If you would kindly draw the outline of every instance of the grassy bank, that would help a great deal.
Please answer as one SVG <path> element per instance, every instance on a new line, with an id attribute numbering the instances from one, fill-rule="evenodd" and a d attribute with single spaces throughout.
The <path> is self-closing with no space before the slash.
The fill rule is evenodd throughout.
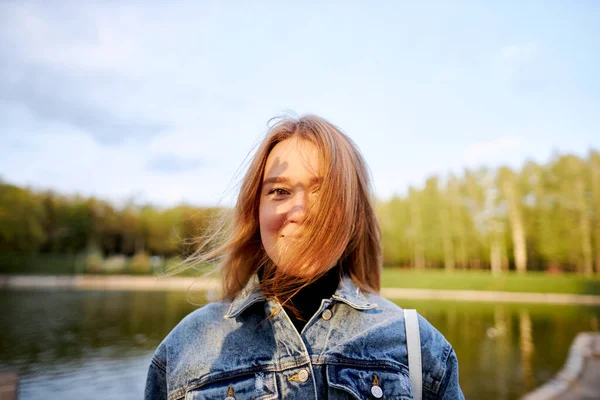
<path id="1" fill-rule="evenodd" d="M 70 275 L 80 273 L 84 270 L 84 264 L 85 256 L 78 254 L 34 254 L 28 255 L 8 253 L 0 253 L 0 273 L 7 274 L 20 274 L 27 275 L 31 274 L 46 275 Z"/>
<path id="2" fill-rule="evenodd" d="M 568 274 L 551 274 L 540 272 L 530 272 L 523 276 L 517 274 L 513 272 L 503 274 L 498 277 L 493 277 L 489 271 L 457 271 L 450 273 L 438 270 L 431 270 L 419 271 L 395 268 L 384 268 L 382 279 L 382 287 L 411 288 L 438 290 L 471 290 L 539 293 L 552 293 L 575 294 L 600 295 L 600 277 L 586 277 Z M 58 255 L 44 254 L 31 256 L 4 254 L 0 253 L 0 273 L 6 274 L 69 275 L 85 273 L 86 269 L 86 255 Z M 131 269 L 128 262 L 121 260 L 121 269 L 117 270 L 113 267 L 90 271 L 96 274 L 108 274 L 113 275 L 139 273 Z M 162 260 L 161 265 L 154 266 L 146 265 L 145 271 L 164 272 L 167 268 L 177 264 L 177 259 Z M 195 271 L 191 270 L 174 276 L 200 276 L 205 272 L 210 270 L 210 266 L 204 266 Z M 101 265 L 111 265 L 110 259 L 105 259 Z"/>
<path id="3" fill-rule="evenodd" d="M 438 290 L 473 290 L 519 292 L 536 293 L 554 293 L 600 295 L 600 277 L 588 277 L 566 274 L 551 274 L 535 272 L 530 272 L 522 276 L 512 272 L 503 274 L 498 277 L 494 277 L 487 271 L 459 271 L 448 273 L 444 271 L 434 270 L 419 271 L 393 268 L 385 268 L 382 277 L 382 287 L 415 288 Z"/>
<path id="4" fill-rule="evenodd" d="M 159 258 L 153 261 L 150 256 L 141 254 L 131 257 L 127 257 L 120 255 L 104 257 L 95 253 L 89 254 L 18 254 L 6 253 L 0 253 L 0 274 L 37 275 L 73 275 L 90 273 L 96 275 L 155 275 L 165 273 L 178 266 L 181 260 L 177 258 Z M 202 265 L 177 274 L 177 276 L 199 276 L 211 269 L 211 265 Z"/>

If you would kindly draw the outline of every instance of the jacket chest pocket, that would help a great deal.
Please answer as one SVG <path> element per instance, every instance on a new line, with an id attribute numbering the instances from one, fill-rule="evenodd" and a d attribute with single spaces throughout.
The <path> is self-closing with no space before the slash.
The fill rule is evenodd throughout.
<path id="1" fill-rule="evenodd" d="M 185 396 L 185 400 L 273 400 L 278 398 L 275 377 L 273 373 L 266 373 L 261 372 L 254 374 L 246 374 L 240 377 L 216 377 L 197 385 L 191 382 Z"/>
<path id="2" fill-rule="evenodd" d="M 408 400 L 413 398 L 410 379 L 408 375 L 404 372 L 397 370 L 379 368 L 359 367 L 340 365 L 327 365 L 327 372 L 328 393 L 329 399 L 336 400 L 348 399 L 369 400 Z"/>

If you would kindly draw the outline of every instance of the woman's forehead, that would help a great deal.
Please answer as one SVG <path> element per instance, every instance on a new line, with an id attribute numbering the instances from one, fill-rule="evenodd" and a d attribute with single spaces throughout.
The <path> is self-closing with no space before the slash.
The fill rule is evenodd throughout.
<path id="1" fill-rule="evenodd" d="M 318 177 L 321 170 L 322 172 L 322 163 L 319 149 L 314 144 L 307 140 L 295 138 L 291 138 L 280 142 L 272 149 L 267 159 L 265 167 L 264 180 L 272 180 L 277 177 L 298 178 L 311 178 Z"/>

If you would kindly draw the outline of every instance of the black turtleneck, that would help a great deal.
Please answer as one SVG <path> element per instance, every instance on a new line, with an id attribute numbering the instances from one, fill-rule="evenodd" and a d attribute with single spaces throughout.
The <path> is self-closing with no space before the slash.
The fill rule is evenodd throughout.
<path id="1" fill-rule="evenodd" d="M 288 315 L 298 332 L 301 332 L 308 321 L 320 307 L 322 299 L 328 299 L 333 295 L 338 287 L 340 280 L 340 266 L 335 266 L 316 281 L 303 288 L 290 299 L 284 306 Z M 259 271 L 259 278 L 262 277 L 262 271 Z M 292 309 L 296 311 L 295 314 Z"/>
<path id="2" fill-rule="evenodd" d="M 292 311 L 287 313 L 298 332 L 301 332 L 308 321 L 315 313 L 319 308 L 323 299 L 328 299 L 333 295 L 339 285 L 340 277 L 340 271 L 338 267 L 334 267 L 324 275 L 314 282 L 303 288 L 295 295 L 290 300 L 291 306 L 300 313 L 297 318 Z"/>

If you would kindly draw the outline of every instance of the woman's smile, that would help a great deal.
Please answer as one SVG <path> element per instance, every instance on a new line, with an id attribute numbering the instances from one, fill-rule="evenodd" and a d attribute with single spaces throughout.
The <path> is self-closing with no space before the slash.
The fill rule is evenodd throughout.
<path id="1" fill-rule="evenodd" d="M 302 225 L 305 218 L 308 205 L 314 198 L 320 186 L 321 178 L 316 174 L 320 169 L 320 160 L 318 149 L 311 142 L 295 138 L 291 138 L 278 143 L 271 151 L 266 162 L 259 208 L 259 219 L 261 239 L 266 252 L 270 259 L 280 268 L 286 269 L 284 265 L 280 265 L 282 258 L 293 256 L 290 246 L 302 238 Z M 292 275 L 294 271 L 286 271 Z"/>

